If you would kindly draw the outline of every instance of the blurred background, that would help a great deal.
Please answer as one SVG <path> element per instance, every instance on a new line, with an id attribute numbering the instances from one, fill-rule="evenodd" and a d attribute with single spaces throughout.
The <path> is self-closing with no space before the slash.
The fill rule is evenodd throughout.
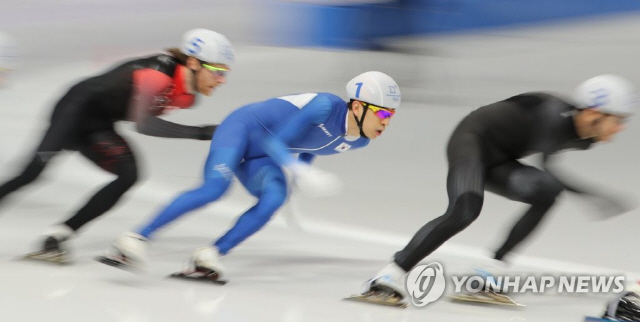
<path id="1" fill-rule="evenodd" d="M 153 54 L 178 44 L 184 31 L 201 26 L 225 34 L 233 44 L 238 57 L 227 82 L 211 98 L 203 98 L 195 109 L 168 115 L 168 120 L 196 125 L 219 122 L 235 108 L 254 101 L 294 93 L 327 91 L 345 97 L 345 82 L 363 71 L 380 70 L 395 78 L 402 92 L 402 105 L 385 134 L 363 150 L 317 159 L 317 166 L 343 176 L 347 188 L 341 195 L 319 200 L 295 196 L 295 212 L 306 231 L 321 231 L 328 236 L 369 236 L 374 243 L 391 242 L 392 247 L 370 252 L 370 257 L 383 263 L 424 224 L 444 212 L 447 204 L 445 181 L 447 168 L 444 151 L 450 132 L 467 113 L 483 105 L 527 91 L 548 91 L 569 96 L 578 82 L 601 73 L 617 73 L 640 85 L 640 73 L 636 63 L 640 48 L 640 2 L 601 0 L 528 1 L 522 0 L 273 1 L 265 0 L 65 0 L 0 0 L 0 139 L 0 177 L 4 180 L 14 175 L 41 136 L 55 101 L 74 83 L 131 57 Z M 635 254 L 640 213 L 636 210 L 606 220 L 589 204 L 566 193 L 534 236 L 520 248 L 521 256 L 602 267 L 625 272 L 640 271 L 640 257 Z M 87 259 L 121 232 L 144 220 L 178 193 L 197 185 L 208 148 L 207 142 L 158 139 L 136 134 L 128 124 L 118 125 L 137 150 L 143 179 L 112 212 L 91 226 L 79 240 L 93 241 Z M 32 247 L 38 232 L 65 216 L 110 177 L 77 155 L 63 155 L 45 174 L 43 181 L 27 187 L 3 205 L 0 228 L 10 246 L 3 251 L 6 259 Z M 617 196 L 635 202 L 638 198 L 639 126 L 633 119 L 612 144 L 597 146 L 588 151 L 562 154 L 560 165 L 564 170 Z M 499 245 L 526 206 L 488 194 L 480 219 L 449 242 L 470 253 L 488 251 Z M 237 183 L 223 201 L 226 212 L 212 206 L 181 224 L 185 232 L 201 230 L 203 241 L 214 237 L 228 226 L 211 227 L 210 237 L 201 228 L 208 217 L 224 212 L 229 224 L 238 213 L 254 203 Z M 380 267 L 368 266 L 372 274 Z M 355 277 L 356 283 L 368 276 Z"/>

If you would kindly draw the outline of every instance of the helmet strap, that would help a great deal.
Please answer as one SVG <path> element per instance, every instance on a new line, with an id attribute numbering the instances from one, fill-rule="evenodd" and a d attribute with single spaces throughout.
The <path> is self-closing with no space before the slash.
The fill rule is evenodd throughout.
<path id="1" fill-rule="evenodd" d="M 194 91 L 197 92 L 198 88 L 197 83 L 198 83 L 197 74 L 198 71 L 191 68 L 187 66 L 187 65 L 185 62 L 185 67 L 191 71 L 192 75 L 192 86 Z M 204 61 L 199 59 L 194 56 L 189 56 L 195 59 L 199 62 L 201 70 L 203 68 L 205 67 L 201 66 L 207 62 Z"/>
<path id="2" fill-rule="evenodd" d="M 365 134 L 363 130 L 363 124 L 368 108 L 364 108 L 364 105 L 363 108 L 363 112 L 359 121 L 355 114 L 355 113 L 352 108 L 355 121 L 360 131 L 360 136 L 363 137 L 368 138 Z"/>
<path id="3" fill-rule="evenodd" d="M 192 69 L 188 67 L 187 68 L 191 71 L 192 75 L 192 88 L 196 93 L 198 89 L 197 82 L 198 82 L 197 77 L 197 71 Z"/>
<path id="4" fill-rule="evenodd" d="M 591 128 L 594 133 L 597 131 L 597 127 L 603 120 L 607 116 L 601 116 L 591 122 Z"/>

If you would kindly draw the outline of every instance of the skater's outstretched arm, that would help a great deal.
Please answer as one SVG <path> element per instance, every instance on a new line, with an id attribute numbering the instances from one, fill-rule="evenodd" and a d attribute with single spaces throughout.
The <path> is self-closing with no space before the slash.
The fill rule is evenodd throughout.
<path id="1" fill-rule="evenodd" d="M 150 115 L 147 115 L 142 121 L 136 123 L 136 129 L 139 133 L 150 136 L 169 138 L 180 138 L 202 140 L 211 140 L 218 125 L 195 126 L 191 126 L 179 124 L 164 120 L 158 117 Z"/>
<path id="2" fill-rule="evenodd" d="M 625 198 L 621 198 L 614 196 L 583 182 L 578 183 L 576 179 L 573 178 L 569 181 L 566 176 L 560 177 L 557 170 L 553 166 L 553 158 L 551 154 L 543 153 L 543 169 L 550 174 L 563 185 L 565 190 L 576 194 L 586 198 L 585 200 L 599 209 L 599 213 L 604 216 L 607 217 L 618 215 L 628 212 L 636 208 L 632 202 Z"/>
<path id="3" fill-rule="evenodd" d="M 573 182 L 569 183 L 566 178 L 562 178 L 557 175 L 558 171 L 553 167 L 553 158 L 552 154 L 548 153 L 542 153 L 542 166 L 545 171 L 550 174 L 563 185 L 565 190 L 574 193 L 584 195 L 589 195 L 594 194 L 593 188 L 589 188 L 583 183 L 577 184 L 579 183 Z"/>

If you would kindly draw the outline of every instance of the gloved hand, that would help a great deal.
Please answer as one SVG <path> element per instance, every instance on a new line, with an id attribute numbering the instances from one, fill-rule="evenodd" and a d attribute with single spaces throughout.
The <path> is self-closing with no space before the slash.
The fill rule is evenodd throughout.
<path id="1" fill-rule="evenodd" d="M 211 140 L 216 130 L 218 125 L 208 125 L 204 126 L 201 126 L 200 129 L 201 129 L 200 134 L 198 138 L 198 140 Z"/>
<path id="2" fill-rule="evenodd" d="M 337 194 L 341 192 L 343 184 L 339 177 L 336 175 L 319 169 L 310 165 L 302 163 L 297 163 L 290 167 L 293 177 L 293 185 L 304 193 L 314 197 L 323 197 Z"/>
<path id="3" fill-rule="evenodd" d="M 586 202 L 597 211 L 596 219 L 604 220 L 616 216 L 621 215 L 637 208 L 637 205 L 628 198 L 624 198 L 603 194 L 592 194 L 585 196 Z"/>

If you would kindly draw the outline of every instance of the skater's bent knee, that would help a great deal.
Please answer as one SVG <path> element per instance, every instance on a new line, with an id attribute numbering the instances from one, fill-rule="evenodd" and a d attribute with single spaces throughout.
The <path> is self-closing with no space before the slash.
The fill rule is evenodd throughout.
<path id="1" fill-rule="evenodd" d="M 481 211 L 483 203 L 483 196 L 475 192 L 465 192 L 454 201 L 453 210 L 448 221 L 456 226 L 460 229 L 466 227 L 476 220 Z"/>
<path id="2" fill-rule="evenodd" d="M 118 180 L 124 185 L 133 186 L 138 180 L 138 173 L 137 168 L 134 163 L 133 165 L 128 164 L 119 168 L 116 174 L 118 175 Z"/>
<path id="3" fill-rule="evenodd" d="M 542 205 L 553 204 L 558 196 L 561 194 L 564 189 L 564 185 L 552 176 L 548 175 L 540 178 L 534 184 L 529 192 L 522 199 L 528 203 L 534 205 Z"/>
<path id="4" fill-rule="evenodd" d="M 262 194 L 261 199 L 268 199 L 270 203 L 279 207 L 280 206 L 285 203 L 287 196 L 287 192 L 286 187 L 282 186 L 275 189 L 268 190 L 268 191 Z"/>
<path id="5" fill-rule="evenodd" d="M 545 202 L 553 202 L 564 190 L 564 185 L 556 179 L 551 177 L 544 179 L 543 187 L 540 189 L 539 194 L 540 198 Z"/>
<path id="6" fill-rule="evenodd" d="M 483 196 L 477 193 L 473 192 L 468 192 L 463 194 L 457 199 L 455 207 L 460 209 L 465 216 L 473 219 L 477 218 L 480 213 L 483 203 Z"/>
<path id="7" fill-rule="evenodd" d="M 286 199 L 286 195 L 284 194 L 271 194 L 263 196 L 262 196 L 259 203 L 260 203 L 260 207 L 266 211 L 266 212 L 270 212 L 272 213 L 278 210 L 284 203 Z"/>

